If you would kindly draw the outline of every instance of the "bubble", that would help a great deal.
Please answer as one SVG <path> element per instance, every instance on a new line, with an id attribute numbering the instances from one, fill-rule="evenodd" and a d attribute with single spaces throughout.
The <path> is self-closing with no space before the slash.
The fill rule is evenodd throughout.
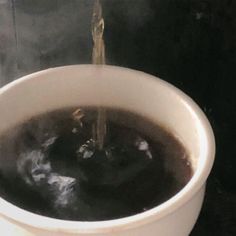
<path id="1" fill-rule="evenodd" d="M 135 142 L 135 146 L 139 147 L 138 148 L 138 150 L 143 151 L 147 151 L 149 149 L 149 145 L 146 140 L 143 139 L 139 137 L 137 141 Z"/>
<path id="2" fill-rule="evenodd" d="M 154 158 L 152 156 L 152 155 L 151 151 L 150 151 L 148 142 L 142 138 L 140 137 L 139 136 L 135 143 L 135 145 L 138 149 L 140 151 L 144 151 L 146 156 L 150 159 Z"/>

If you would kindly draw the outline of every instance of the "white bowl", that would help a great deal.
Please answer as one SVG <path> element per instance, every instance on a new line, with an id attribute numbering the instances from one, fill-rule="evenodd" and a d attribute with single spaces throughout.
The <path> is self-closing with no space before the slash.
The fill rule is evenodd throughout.
<path id="1" fill-rule="evenodd" d="M 19 208 L 0 198 L 0 223 L 1 235 L 22 236 L 30 236 L 34 235 L 43 236 L 91 235 L 96 236 L 141 236 L 145 235 L 152 236 L 185 236 L 190 233 L 197 219 L 202 205 L 205 189 L 205 183 L 213 164 L 215 149 L 214 136 L 208 120 L 198 106 L 186 95 L 178 89 L 160 79 L 142 72 L 119 67 L 109 66 L 75 65 L 44 70 L 21 78 L 0 89 L 0 134 L 11 127 L 34 115 L 48 111 L 69 106 L 103 105 L 107 107 L 122 108 L 141 114 L 168 128 L 179 138 L 191 155 L 191 162 L 194 169 L 194 174 L 191 180 L 181 191 L 164 203 L 145 212 L 132 216 L 114 220 L 91 222 L 80 222 L 59 220 L 38 215 Z"/>

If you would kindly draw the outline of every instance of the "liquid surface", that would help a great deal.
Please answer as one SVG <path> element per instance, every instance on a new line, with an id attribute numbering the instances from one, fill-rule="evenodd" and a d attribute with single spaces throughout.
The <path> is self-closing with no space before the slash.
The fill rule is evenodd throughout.
<path id="1" fill-rule="evenodd" d="M 107 109 L 107 119 L 108 137 L 103 149 L 99 150 L 94 143 L 92 127 L 96 118 L 97 108 L 82 109 L 70 108 L 37 116 L 10 130 L 0 138 L 0 196 L 12 203 L 26 210 L 50 217 L 69 220 L 92 221 L 113 219 L 133 215 L 147 210 L 167 200 L 183 188 L 192 176 L 192 171 L 188 159 L 188 154 L 178 140 L 162 128 L 140 116 L 126 111 Z"/>

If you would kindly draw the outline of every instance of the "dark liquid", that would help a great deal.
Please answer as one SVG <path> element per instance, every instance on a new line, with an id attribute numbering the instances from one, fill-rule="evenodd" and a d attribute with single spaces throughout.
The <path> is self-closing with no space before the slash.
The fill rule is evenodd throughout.
<path id="1" fill-rule="evenodd" d="M 43 215 L 60 219 L 85 221 L 106 220 L 133 215 L 152 208 L 169 199 L 184 187 L 192 175 L 192 170 L 188 160 L 188 153 L 176 138 L 161 127 L 156 125 L 142 117 L 126 111 L 107 109 L 108 131 L 103 151 L 96 149 L 92 137 L 92 127 L 96 118 L 96 108 L 83 109 L 84 115 L 72 116 L 74 109 L 66 109 L 45 114 L 35 117 L 7 132 L 0 140 L 0 195 L 8 201 L 24 209 Z"/>

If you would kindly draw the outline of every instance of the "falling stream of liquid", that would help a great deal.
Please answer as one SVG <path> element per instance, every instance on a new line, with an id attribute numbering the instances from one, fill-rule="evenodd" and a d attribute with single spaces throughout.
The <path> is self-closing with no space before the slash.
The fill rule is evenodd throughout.
<path id="1" fill-rule="evenodd" d="M 92 18 L 92 28 L 91 26 L 93 41 L 94 43 L 92 57 L 92 63 L 97 65 L 101 64 L 105 64 L 105 47 L 103 38 L 104 26 L 104 20 L 102 14 L 102 8 L 101 4 L 99 0 L 95 0 Z M 93 135 L 98 149 L 101 150 L 103 149 L 106 133 L 107 128 L 106 127 L 106 112 L 104 108 L 100 107 L 98 107 L 97 121 L 94 127 Z"/>

